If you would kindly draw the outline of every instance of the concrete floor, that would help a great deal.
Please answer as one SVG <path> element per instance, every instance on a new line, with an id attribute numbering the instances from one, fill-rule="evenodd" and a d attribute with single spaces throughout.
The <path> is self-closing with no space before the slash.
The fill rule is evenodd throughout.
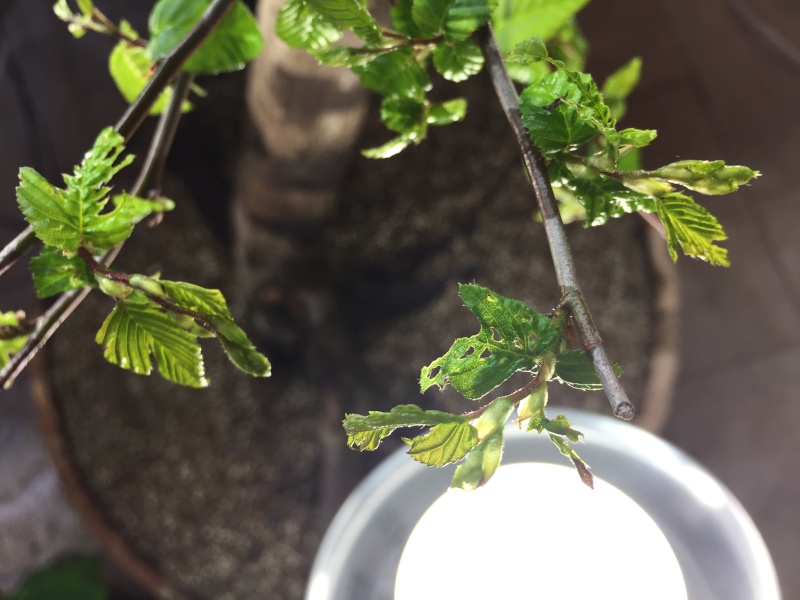
<path id="1" fill-rule="evenodd" d="M 723 270 L 684 258 L 679 261 L 683 307 L 680 336 L 682 368 L 665 436 L 701 461 L 731 489 L 752 516 L 772 552 L 787 600 L 800 598 L 800 573 L 795 564 L 800 543 L 800 481 L 794 468 L 800 451 L 800 392 L 800 248 L 797 170 L 800 142 L 800 65 L 774 49 L 732 11 L 738 0 L 659 0 L 636 3 L 619 0 L 595 0 L 580 18 L 593 47 L 591 71 L 606 74 L 636 53 L 644 58 L 644 80 L 631 101 L 626 125 L 659 129 L 659 139 L 646 155 L 646 163 L 656 165 L 682 158 L 723 159 L 762 170 L 763 176 L 754 184 L 732 196 L 703 201 L 718 216 L 731 238 L 726 244 L 734 266 Z M 17 17 L 13 30 L 16 57 L 28 52 L 32 58 L 24 67 L 40 119 L 37 136 L 45 140 L 44 167 L 52 173 L 72 165 L 100 125 L 113 121 L 121 105 L 94 103 L 85 89 L 105 83 L 68 78 L 71 65 L 95 51 L 90 40 L 74 45 L 74 57 L 43 54 L 53 28 L 29 26 L 31 22 Z M 33 160 L 19 140 L 25 139 L 20 99 L 8 84 L 7 71 L 0 70 L 0 190 L 0 224 L 7 238 L 20 221 L 14 214 L 13 193 L 18 163 Z M 800 47 L 800 4 L 783 0 L 751 0 L 755 13 Z M 47 83 L 37 79 L 37 61 L 56 60 L 72 85 L 55 96 L 34 94 Z M 0 310 L 11 310 L 30 302 L 19 273 L 3 279 Z M 35 20 L 48 19 L 48 2 L 29 9 Z M 72 98 L 80 98 L 80 114 L 64 114 Z M 17 2 L 6 17 L 9 25 L 23 4 Z M 10 438 L 0 440 L 5 454 Z"/>

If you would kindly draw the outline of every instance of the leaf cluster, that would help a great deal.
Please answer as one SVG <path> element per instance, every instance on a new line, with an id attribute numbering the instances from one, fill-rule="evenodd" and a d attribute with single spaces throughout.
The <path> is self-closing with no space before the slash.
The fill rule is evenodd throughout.
<path id="1" fill-rule="evenodd" d="M 431 68 L 445 79 L 456 82 L 464 81 L 482 70 L 484 60 L 480 47 L 469 38 L 480 27 L 488 22 L 496 5 L 495 0 L 401 0 L 393 5 L 391 10 L 392 28 L 382 28 L 369 11 L 368 3 L 358 0 L 289 0 L 279 12 L 275 30 L 289 46 L 307 49 L 323 64 L 350 68 L 365 86 L 382 96 L 381 117 L 384 124 L 397 135 L 381 146 L 363 151 L 368 158 L 387 158 L 424 139 L 430 126 L 439 126 L 463 120 L 466 114 L 466 103 L 462 98 L 435 103 L 427 98 L 432 86 L 429 72 Z M 338 44 L 344 30 L 352 30 L 359 39 L 360 46 L 347 47 Z"/>
<path id="2" fill-rule="evenodd" d="M 154 360 L 163 378 L 196 388 L 207 385 L 198 337 L 217 337 L 231 360 L 240 369 L 257 376 L 269 376 L 270 362 L 257 351 L 245 334 L 234 322 L 224 297 L 218 290 L 209 290 L 188 283 L 162 280 L 156 277 L 110 271 L 98 263 L 94 257 L 114 248 L 130 236 L 136 223 L 152 214 L 172 209 L 173 203 L 167 199 L 146 200 L 123 193 L 112 197 L 109 183 L 116 174 L 133 160 L 132 156 L 121 157 L 124 149 L 122 137 L 109 127 L 99 135 L 93 147 L 71 175 L 64 175 L 65 188 L 55 188 L 33 169 L 21 168 L 17 195 L 19 207 L 38 238 L 45 243 L 44 250 L 29 263 L 37 293 L 42 298 L 79 288 L 94 287 L 115 300 L 115 306 L 97 334 L 96 341 L 103 346 L 105 359 L 140 374 L 151 374 Z M 16 337 L 5 344 L 3 350 L 6 354 L 15 351 Z"/>
<path id="3" fill-rule="evenodd" d="M 527 423 L 527 431 L 547 432 L 553 442 L 575 465 L 584 482 L 591 486 L 591 473 L 570 444 L 580 441 L 580 435 L 563 415 L 549 421 L 545 414 L 548 382 L 554 380 L 584 390 L 600 388 L 600 383 L 585 352 L 568 348 L 565 339 L 565 315 L 561 310 L 552 315 L 539 313 L 523 303 L 474 284 L 460 285 L 461 298 L 480 323 L 480 331 L 471 337 L 457 339 L 446 353 L 421 370 L 420 387 L 423 392 L 433 386 L 441 388 L 450 385 L 467 398 L 474 400 L 482 399 L 517 372 L 527 372 L 531 378 L 530 384 L 510 395 L 495 398 L 474 411 L 461 415 L 432 410 L 423 410 L 415 405 L 401 405 L 388 412 L 370 412 L 367 416 L 348 414 L 343 423 L 350 447 L 361 450 L 375 450 L 382 440 L 399 428 L 428 427 L 428 431 L 415 437 L 403 438 L 413 459 L 424 464 L 438 467 L 458 462 L 451 486 L 471 490 L 484 485 L 495 472 L 501 460 L 505 424 L 516 406 L 520 425 Z"/>
<path id="4" fill-rule="evenodd" d="M 750 182 L 758 173 L 746 167 L 725 165 L 723 161 L 684 160 L 648 171 L 638 169 L 638 151 L 647 146 L 656 138 L 656 131 L 630 128 L 618 130 L 617 121 L 625 113 L 627 96 L 633 91 L 640 75 L 641 61 L 635 58 L 614 73 L 599 88 L 590 75 L 572 69 L 563 61 L 552 57 L 545 43 L 537 37 L 517 44 L 505 59 L 509 64 L 524 68 L 538 64 L 547 65 L 547 72 L 525 88 L 520 97 L 521 119 L 533 142 L 548 161 L 550 178 L 560 200 L 582 205 L 586 226 L 602 225 L 610 218 L 637 211 L 657 213 L 665 229 L 669 252 L 674 261 L 679 247 L 688 255 L 722 266 L 728 266 L 727 250 L 715 244 L 727 238 L 717 219 L 692 199 L 684 190 L 713 195 L 727 194 Z"/>
<path id="5" fill-rule="evenodd" d="M 55 15 L 68 24 L 69 31 L 78 39 L 90 30 L 115 37 L 119 40 L 109 57 L 109 71 L 125 101 L 131 102 L 142 92 L 159 62 L 189 33 L 213 0 L 159 0 L 153 7 L 148 22 L 148 39 L 142 38 L 127 21 L 123 20 L 117 25 L 112 22 L 89 0 L 76 0 L 78 11 L 74 13 L 66 0 L 59 0 L 54 6 Z M 238 1 L 215 30 L 208 37 L 203 44 L 185 63 L 183 70 L 190 73 L 212 75 L 241 69 L 263 50 L 263 40 L 254 17 L 245 3 Z M 167 88 L 150 110 L 150 114 L 160 114 L 165 110 L 171 98 L 172 90 Z M 186 101 L 181 108 L 187 112 L 192 106 Z"/>

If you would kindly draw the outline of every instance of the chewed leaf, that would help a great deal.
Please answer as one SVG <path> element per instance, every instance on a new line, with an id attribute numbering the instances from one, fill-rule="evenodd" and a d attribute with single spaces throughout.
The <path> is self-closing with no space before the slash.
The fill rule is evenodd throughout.
<path id="1" fill-rule="evenodd" d="M 179 327 L 176 322 L 138 292 L 134 291 L 125 300 L 119 301 L 97 334 L 96 341 L 103 346 L 105 358 L 110 362 L 139 374 L 147 375 L 152 372 L 152 356 L 160 373 L 165 379 L 191 387 L 207 387 L 207 382 L 200 347 L 195 336 Z"/>
<path id="2" fill-rule="evenodd" d="M 460 460 L 478 443 L 476 428 L 466 422 L 451 422 L 435 425 L 427 434 L 411 439 L 404 439 L 410 446 L 408 453 L 414 460 L 430 466 L 440 467 Z"/>
<path id="3" fill-rule="evenodd" d="M 504 297 L 480 286 L 474 285 L 460 285 L 461 296 L 467 306 L 479 319 L 481 326 L 480 332 L 472 337 L 457 339 L 446 354 L 421 370 L 420 388 L 423 392 L 434 384 L 442 388 L 448 383 L 469 399 L 479 399 L 519 370 L 535 371 L 540 354 L 559 338 L 559 332 L 550 319 L 519 301 Z"/>
<path id="4" fill-rule="evenodd" d="M 390 412 L 371 411 L 368 415 L 347 414 L 343 422 L 343 426 L 348 436 L 348 445 L 359 450 L 375 450 L 383 438 L 389 435 L 396 429 L 402 427 L 425 426 L 435 426 L 441 424 L 468 424 L 466 418 L 462 416 L 434 410 L 424 410 L 415 405 L 402 405 L 394 407 Z"/>

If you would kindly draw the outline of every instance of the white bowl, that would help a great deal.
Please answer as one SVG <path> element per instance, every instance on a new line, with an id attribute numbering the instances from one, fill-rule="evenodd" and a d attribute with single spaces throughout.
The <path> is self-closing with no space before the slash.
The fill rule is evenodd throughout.
<path id="1" fill-rule="evenodd" d="M 694 460 L 661 439 L 620 420 L 587 412 L 562 409 L 576 428 L 584 433 L 585 442 L 576 448 L 595 476 L 615 486 L 647 512 L 667 539 L 680 565 L 689 600 L 780 600 L 780 591 L 775 570 L 764 542 L 748 515 L 731 493 Z M 454 466 L 437 469 L 415 463 L 402 449 L 393 454 L 362 481 L 339 510 L 323 540 L 311 572 L 305 600 L 392 600 L 401 555 L 412 530 L 429 507 L 448 489 Z M 523 432 L 513 423 L 508 426 L 502 464 L 540 462 L 564 465 L 569 464 L 545 436 Z M 510 506 L 509 525 L 515 522 L 517 510 Z M 624 519 L 624 515 L 610 515 L 608 519 Z"/>

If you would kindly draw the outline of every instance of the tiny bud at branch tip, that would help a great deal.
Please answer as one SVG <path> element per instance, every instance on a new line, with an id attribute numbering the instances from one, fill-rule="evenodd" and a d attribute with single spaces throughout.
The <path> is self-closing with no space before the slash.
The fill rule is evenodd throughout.
<path id="1" fill-rule="evenodd" d="M 635 416 L 635 410 L 633 405 L 628 402 L 622 402 L 616 407 L 615 411 L 615 415 L 620 418 L 624 420 L 630 420 Z"/>

